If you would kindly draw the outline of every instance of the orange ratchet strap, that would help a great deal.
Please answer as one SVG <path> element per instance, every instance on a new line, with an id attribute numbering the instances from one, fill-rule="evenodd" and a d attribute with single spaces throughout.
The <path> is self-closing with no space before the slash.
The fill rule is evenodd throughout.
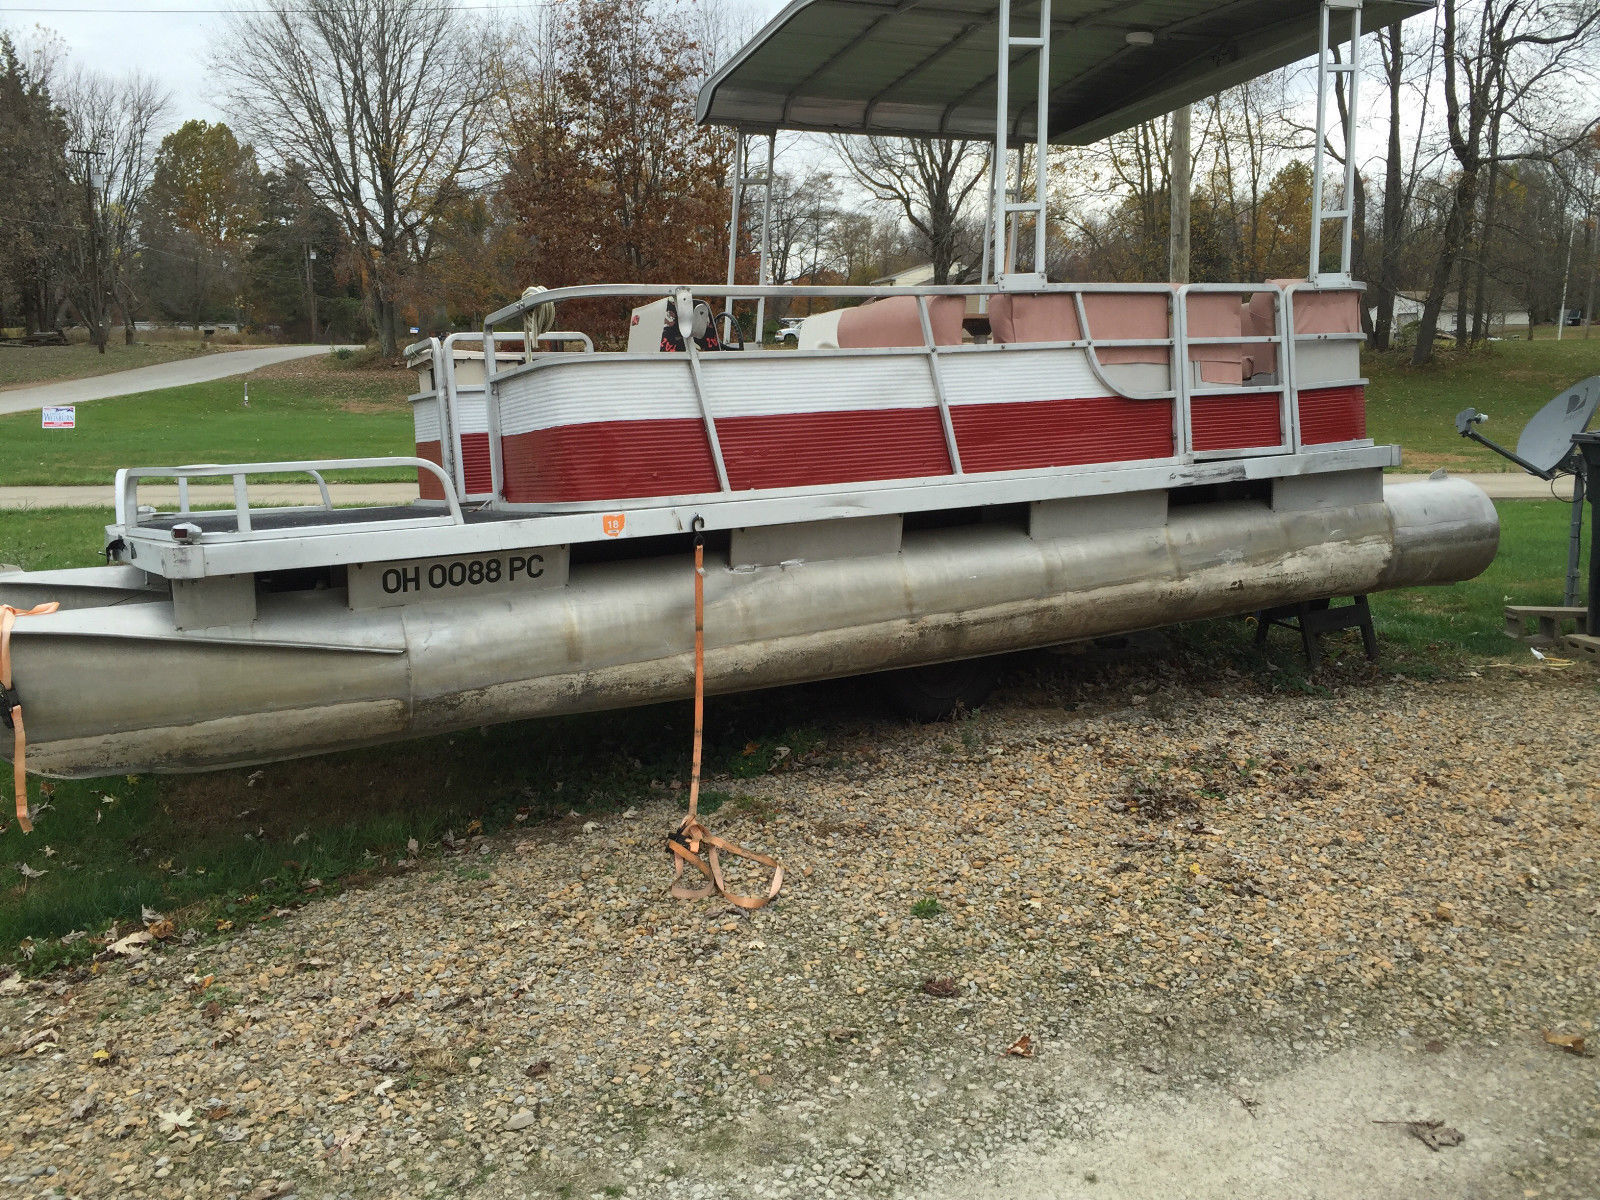
<path id="1" fill-rule="evenodd" d="M 13 770 L 17 819 L 22 832 L 32 832 L 32 827 L 28 812 L 26 781 L 26 741 L 22 704 L 13 683 L 10 642 L 13 627 L 18 618 L 54 613 L 60 607 L 58 602 L 50 602 L 25 611 L 6 605 L 0 605 L 0 716 L 14 732 L 14 751 Z"/>
<path id="2" fill-rule="evenodd" d="M 754 910 L 763 907 L 778 895 L 783 881 L 782 865 L 772 857 L 747 850 L 711 834 L 699 820 L 697 810 L 701 773 L 704 714 L 704 555 L 703 538 L 696 534 L 695 545 L 694 613 L 695 619 L 695 699 L 692 768 L 688 814 L 667 840 L 668 848 L 674 857 L 674 881 L 669 893 L 678 899 L 703 899 L 715 893 L 741 909 Z M 747 859 L 772 869 L 773 876 L 766 896 L 745 896 L 729 892 L 722 874 L 719 856 L 721 852 Z M 681 881 L 686 864 L 698 870 L 707 882 L 699 886 L 691 886 Z M 706 846 L 706 857 L 701 857 L 701 846 Z"/>

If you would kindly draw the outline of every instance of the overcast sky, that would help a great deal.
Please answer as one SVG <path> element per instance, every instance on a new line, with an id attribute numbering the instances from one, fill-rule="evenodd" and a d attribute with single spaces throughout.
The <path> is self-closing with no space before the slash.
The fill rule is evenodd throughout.
<path id="1" fill-rule="evenodd" d="M 35 25 L 54 31 L 65 43 L 70 62 L 117 74 L 137 67 L 154 75 L 172 90 L 174 126 L 191 117 L 227 121 L 227 115 L 206 71 L 207 53 L 225 26 L 224 12 L 250 6 L 250 0 L 83 0 L 0 0 L 0 27 L 26 38 Z M 463 8 L 504 10 L 507 20 L 518 19 L 536 5 L 524 0 L 460 0 Z M 782 6 L 783 0 L 736 0 L 742 6 L 748 4 L 764 20 Z"/>

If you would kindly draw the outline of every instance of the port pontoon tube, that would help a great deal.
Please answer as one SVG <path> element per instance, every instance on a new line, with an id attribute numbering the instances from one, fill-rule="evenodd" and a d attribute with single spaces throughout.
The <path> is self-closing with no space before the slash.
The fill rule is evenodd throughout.
<path id="1" fill-rule="evenodd" d="M 506 721 L 686 698 L 692 690 L 692 583 L 686 557 L 574 565 L 568 586 L 531 594 L 352 612 L 339 589 L 261 597 L 260 616 L 250 625 L 180 634 L 165 601 L 66 611 L 19 626 L 13 645 L 18 677 L 28 694 L 33 767 L 56 776 L 189 771 L 262 762 Z M 1392 486 L 1383 501 L 1284 513 L 1258 500 L 1174 507 L 1164 525 L 1036 540 L 1020 527 L 986 524 L 905 533 L 900 553 L 736 570 L 708 562 L 708 687 L 729 692 L 993 653 L 1258 609 L 1286 602 L 1471 578 L 1492 562 L 1498 539 L 1497 514 L 1481 490 L 1459 480 Z"/>

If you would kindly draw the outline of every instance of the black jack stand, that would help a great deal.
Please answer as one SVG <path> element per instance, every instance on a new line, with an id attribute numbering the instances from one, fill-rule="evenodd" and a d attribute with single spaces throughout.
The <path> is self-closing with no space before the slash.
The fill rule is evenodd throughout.
<path id="1" fill-rule="evenodd" d="M 1360 629 L 1367 659 L 1372 662 L 1378 660 L 1378 646 L 1367 597 L 1360 594 L 1350 604 L 1334 607 L 1330 598 L 1275 607 L 1258 612 L 1255 645 L 1264 645 L 1273 626 L 1299 630 L 1309 667 L 1315 671 L 1321 659 L 1320 634 L 1353 628 Z"/>

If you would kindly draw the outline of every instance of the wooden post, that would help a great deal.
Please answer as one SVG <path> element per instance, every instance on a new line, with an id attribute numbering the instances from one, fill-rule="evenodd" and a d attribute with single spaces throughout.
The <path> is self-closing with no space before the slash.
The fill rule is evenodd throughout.
<path id="1" fill-rule="evenodd" d="M 1169 276 L 1172 283 L 1181 285 L 1190 282 L 1190 215 L 1191 169 L 1190 139 L 1191 107 L 1186 105 L 1173 112 L 1169 172 L 1170 211 L 1169 254 Z"/>

